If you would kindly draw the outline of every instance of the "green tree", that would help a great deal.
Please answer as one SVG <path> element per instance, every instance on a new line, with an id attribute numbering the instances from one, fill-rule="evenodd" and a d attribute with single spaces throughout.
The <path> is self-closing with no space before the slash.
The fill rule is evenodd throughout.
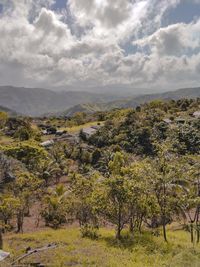
<path id="1" fill-rule="evenodd" d="M 123 167 L 125 164 L 125 160 L 123 154 L 119 152 L 117 152 L 112 160 L 109 164 L 109 168 L 111 173 L 110 177 L 108 179 L 104 179 L 100 187 L 95 194 L 97 211 L 101 215 L 107 220 L 116 226 L 116 238 L 119 239 L 121 238 L 121 232 L 125 225 L 129 220 L 130 215 L 129 214 L 128 204 L 129 202 L 129 183 L 125 176 L 123 178 Z"/>
<path id="2" fill-rule="evenodd" d="M 62 224 L 66 222 L 66 216 L 67 212 L 66 207 L 66 198 L 67 192 L 63 185 L 57 185 L 55 189 L 51 189 L 47 194 L 47 195 L 44 200 L 44 207 L 41 213 L 42 217 L 45 219 L 46 225 L 52 227 L 56 229 Z"/>
<path id="3" fill-rule="evenodd" d="M 60 169 L 58 165 L 55 161 L 49 160 L 43 160 L 40 164 L 38 168 L 38 172 L 37 173 L 38 177 L 45 181 L 46 186 L 48 186 L 50 181 L 51 180 L 52 180 L 56 177 L 60 175 Z"/>
<path id="4" fill-rule="evenodd" d="M 7 113 L 3 112 L 0 112 L 0 129 L 2 129 L 5 125 L 8 119 L 8 117 Z"/>
<path id="5" fill-rule="evenodd" d="M 15 212 L 19 207 L 19 203 L 18 199 L 14 198 L 11 194 L 5 193 L 0 196 L 0 209 L 1 219 L 3 222 L 5 228 L 9 227 L 10 229 L 11 227 L 10 220 L 15 216 Z"/>
<path id="6" fill-rule="evenodd" d="M 83 236 L 88 236 L 92 237 L 90 235 L 96 236 L 96 231 L 98 228 L 98 217 L 95 208 L 94 200 L 93 198 L 95 191 L 95 189 L 98 183 L 99 176 L 95 174 L 90 177 L 85 177 L 81 175 L 75 174 L 73 174 L 70 179 L 70 192 L 67 205 L 68 207 L 68 211 L 75 220 L 78 220 Z"/>
<path id="7" fill-rule="evenodd" d="M 152 166 L 149 170 L 149 176 L 151 185 L 152 184 L 154 193 L 156 198 L 163 230 L 163 236 L 165 241 L 167 242 L 167 238 L 166 225 L 172 221 L 174 213 L 178 215 L 181 210 L 181 202 L 183 190 L 184 190 L 183 185 L 184 181 L 182 169 L 183 167 L 180 163 L 177 157 L 170 148 L 169 144 L 164 144 L 161 146 L 159 146 L 158 156 L 151 162 Z"/>
<path id="8" fill-rule="evenodd" d="M 185 179 L 184 184 L 185 189 L 182 195 L 182 199 L 181 206 L 185 214 L 185 220 L 188 220 L 190 235 L 191 233 L 191 242 L 194 243 L 195 239 L 195 234 L 194 234 L 196 231 L 196 242 L 199 243 L 200 239 L 200 224 L 199 220 L 200 210 L 200 157 L 198 156 L 187 156 L 183 158 L 182 157 L 181 161 Z"/>
<path id="9" fill-rule="evenodd" d="M 18 206 L 17 206 L 15 211 L 17 220 L 17 232 L 23 232 L 23 228 L 24 218 L 26 214 L 29 214 L 29 211 L 31 206 L 34 202 L 37 194 L 42 184 L 41 180 L 27 172 L 21 172 L 17 174 L 17 176 L 16 180 L 14 183 L 10 184 L 8 190 L 11 192 L 18 203 Z"/>
<path id="10" fill-rule="evenodd" d="M 1 147 L 0 148 L 6 155 L 14 158 L 18 160 L 24 164 L 31 172 L 37 171 L 37 169 L 41 162 L 42 161 L 47 158 L 47 152 L 35 142 L 25 141 L 25 142 L 14 144 L 9 145 Z"/>

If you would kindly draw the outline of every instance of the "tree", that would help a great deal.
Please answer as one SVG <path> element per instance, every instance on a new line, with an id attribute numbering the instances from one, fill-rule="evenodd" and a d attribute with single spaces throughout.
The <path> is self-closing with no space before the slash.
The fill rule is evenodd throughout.
<path id="1" fill-rule="evenodd" d="M 47 226 L 50 226 L 56 229 L 61 225 L 61 224 L 66 222 L 66 201 L 65 203 L 67 192 L 63 185 L 57 185 L 55 189 L 51 189 L 48 193 L 44 200 L 44 207 L 41 213 L 45 220 Z"/>
<path id="2" fill-rule="evenodd" d="M 10 229 L 11 227 L 10 220 L 14 217 L 15 213 L 15 212 L 19 207 L 20 203 L 19 203 L 18 199 L 14 198 L 12 195 L 7 193 L 8 194 L 2 194 L 0 197 L 0 208 L 1 220 L 2 220 L 4 225 L 2 226 L 5 228 L 9 227 Z"/>
<path id="3" fill-rule="evenodd" d="M 125 177 L 127 177 L 129 185 L 128 187 L 129 191 L 129 198 L 128 202 L 129 208 L 129 214 L 130 218 L 129 223 L 129 228 L 132 235 L 135 230 L 139 230 L 140 233 L 143 221 L 143 220 L 149 218 L 155 211 L 155 202 L 152 193 L 152 188 L 148 178 L 150 166 L 147 160 L 142 160 L 140 161 L 136 161 L 129 166 L 125 167 L 123 170 Z"/>
<path id="4" fill-rule="evenodd" d="M 33 136 L 33 132 L 30 126 L 29 125 L 27 126 L 23 126 L 21 127 L 15 132 L 14 137 L 19 139 L 20 141 L 24 141 L 28 140 Z"/>
<path id="5" fill-rule="evenodd" d="M 58 165 L 55 161 L 47 160 L 43 160 L 40 164 L 38 170 L 38 177 L 45 181 L 46 186 L 50 185 L 49 184 L 50 179 L 52 179 L 60 175 L 60 169 Z"/>
<path id="6" fill-rule="evenodd" d="M 29 213 L 29 210 L 32 204 L 35 199 L 35 197 L 40 189 L 42 182 L 36 177 L 27 172 L 19 172 L 17 176 L 16 180 L 14 183 L 10 184 L 8 190 L 11 191 L 18 204 L 16 208 L 17 226 L 17 232 L 23 232 L 23 227 L 24 219 L 25 215 Z"/>
<path id="7" fill-rule="evenodd" d="M 81 175 L 75 174 L 73 174 L 70 178 L 70 192 L 67 205 L 69 214 L 76 220 L 78 220 L 82 233 L 83 236 L 93 237 L 97 237 L 96 231 L 98 228 L 98 218 L 93 197 L 95 193 L 95 190 L 99 182 L 98 183 L 99 176 L 95 174 L 90 177 L 85 177 Z"/>
<path id="8" fill-rule="evenodd" d="M 56 182 L 59 183 L 60 177 L 66 172 L 68 172 L 67 163 L 66 164 L 65 150 L 65 146 L 62 145 L 64 144 L 57 143 L 59 144 L 55 144 L 50 150 L 50 155 L 52 159 L 57 166 L 56 178 Z M 59 172 L 58 170 L 59 168 Z"/>
<path id="9" fill-rule="evenodd" d="M 184 184 L 185 188 L 184 193 L 182 196 L 182 208 L 185 214 L 185 219 L 188 219 L 189 229 L 191 237 L 191 242 L 194 243 L 195 239 L 195 231 L 196 233 L 196 242 L 199 243 L 200 239 L 200 225 L 199 221 L 200 209 L 200 156 L 187 156 L 183 158 L 182 159 L 182 166 L 184 166 L 184 172 L 185 182 Z"/>
<path id="10" fill-rule="evenodd" d="M 32 172 L 36 172 L 39 165 L 40 165 L 41 161 L 47 158 L 47 152 L 35 142 L 25 141 L 26 142 L 19 143 L 12 145 L 8 145 L 0 148 L 6 155 L 14 158 L 23 163 L 26 167 L 26 168 Z"/>
<path id="11" fill-rule="evenodd" d="M 121 238 L 121 232 L 125 225 L 129 220 L 129 212 L 128 208 L 129 198 L 129 184 L 127 179 L 123 175 L 123 167 L 125 164 L 125 159 L 122 153 L 117 152 L 114 157 L 112 161 L 109 162 L 109 167 L 111 174 L 109 178 L 104 180 L 95 195 L 96 200 L 97 202 L 96 206 L 99 214 L 100 214 L 113 224 L 116 225 L 116 238 L 119 239 Z"/>
<path id="12" fill-rule="evenodd" d="M 184 190 L 183 185 L 184 180 L 182 171 L 183 167 L 180 163 L 176 155 L 171 152 L 173 152 L 170 147 L 167 143 L 157 147 L 159 147 L 158 155 L 151 163 L 151 169 L 149 169 L 149 174 L 150 182 L 153 186 L 152 188 L 156 198 L 163 230 L 163 236 L 165 241 L 167 242 L 167 238 L 166 225 L 172 221 L 172 217 L 174 214 L 178 215 L 181 210 L 181 204 L 182 194 Z"/>
<path id="13" fill-rule="evenodd" d="M 0 112 L 0 129 L 2 129 L 5 125 L 8 119 L 8 117 L 7 113 L 3 112 Z"/>
<path id="14" fill-rule="evenodd" d="M 15 164 L 12 160 L 7 157 L 1 152 L 0 153 L 0 195 L 3 192 L 7 184 L 11 182 L 14 182 L 15 178 L 14 174 L 13 176 L 13 171 Z M 2 227 L 0 227 L 0 249 L 4 248 L 3 247 L 3 240 L 2 231 Z M 0 216 L 2 215 L 0 211 Z"/>
<path id="15" fill-rule="evenodd" d="M 198 124 L 196 124 L 195 122 L 191 124 L 185 123 L 187 124 L 177 126 L 171 134 L 172 143 L 174 148 L 175 149 L 176 149 L 178 153 L 182 155 L 193 154 L 199 154 L 200 152 L 200 132 L 198 128 Z"/>

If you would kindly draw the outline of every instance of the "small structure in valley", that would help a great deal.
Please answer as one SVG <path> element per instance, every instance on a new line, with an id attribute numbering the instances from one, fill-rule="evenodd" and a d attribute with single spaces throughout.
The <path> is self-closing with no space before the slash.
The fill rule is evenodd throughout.
<path id="1" fill-rule="evenodd" d="M 81 131 L 81 135 L 85 137 L 86 141 L 87 140 L 93 135 L 97 132 L 100 127 L 101 126 L 90 126 L 92 127 L 83 128 Z"/>
<path id="2" fill-rule="evenodd" d="M 193 113 L 193 116 L 196 118 L 200 118 L 200 111 L 197 111 Z"/>
<path id="3" fill-rule="evenodd" d="M 10 253 L 8 252 L 6 252 L 2 250 L 0 250 L 0 262 L 3 261 L 10 256 Z"/>
<path id="4" fill-rule="evenodd" d="M 48 140 L 46 141 L 41 143 L 40 145 L 43 147 L 47 148 L 53 146 L 55 142 L 53 141 L 55 140 Z"/>
<path id="5" fill-rule="evenodd" d="M 163 119 L 164 122 L 168 124 L 171 124 L 172 122 L 172 120 L 167 118 Z"/>

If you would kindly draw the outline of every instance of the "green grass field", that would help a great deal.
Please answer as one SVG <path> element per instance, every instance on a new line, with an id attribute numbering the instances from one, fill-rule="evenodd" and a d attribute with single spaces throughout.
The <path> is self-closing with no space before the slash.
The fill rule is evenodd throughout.
<path id="1" fill-rule="evenodd" d="M 93 126 L 97 126 L 98 123 L 102 123 L 100 124 L 103 125 L 103 122 L 100 122 L 96 121 L 94 122 L 90 122 L 82 125 L 70 127 L 65 128 L 61 128 L 61 130 L 66 130 L 70 133 L 72 134 L 80 132 L 81 129 Z"/>
<path id="2" fill-rule="evenodd" d="M 10 234 L 5 237 L 4 250 L 10 251 L 13 257 L 23 254 L 27 247 L 35 248 L 46 245 L 49 243 L 57 243 L 58 247 L 54 249 L 48 250 L 37 255 L 28 258 L 26 262 L 40 262 L 49 266 L 61 267 L 62 266 L 87 266 L 110 267 L 181 267 L 196 267 L 200 266 L 200 246 L 195 245 L 195 246 L 190 243 L 190 237 L 189 233 L 180 230 L 174 231 L 168 231 L 169 243 L 164 243 L 162 237 L 163 236 L 156 237 L 148 232 L 142 234 L 142 236 L 138 234 L 133 238 L 124 235 L 123 240 L 119 242 L 115 240 L 113 231 L 106 229 L 100 229 L 100 238 L 97 240 L 91 240 L 86 238 L 82 238 L 78 229 L 68 227 L 67 229 L 55 230 L 46 230 L 42 232 L 38 232 L 27 234 Z M 6 266 L 5 264 L 1 266 Z"/>
<path id="3" fill-rule="evenodd" d="M 10 137 L 0 134 L 0 145 L 7 145 L 13 142 L 14 140 Z"/>

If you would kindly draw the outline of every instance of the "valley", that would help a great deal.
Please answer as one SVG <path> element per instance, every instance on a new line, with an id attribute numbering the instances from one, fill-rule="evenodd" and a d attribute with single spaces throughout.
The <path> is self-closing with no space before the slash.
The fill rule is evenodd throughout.
<path id="1" fill-rule="evenodd" d="M 198 197 L 200 156 L 199 113 L 200 107 L 199 98 L 193 99 L 186 98 L 177 100 L 154 100 L 133 108 L 113 109 L 109 111 L 99 111 L 90 113 L 77 112 L 71 116 L 30 117 L 13 115 L 4 111 L 0 112 L 0 202 L 1 248 L 10 255 L 0 266 L 8 266 L 15 259 L 15 266 L 23 265 L 50 266 L 123 266 L 143 266 L 147 267 L 164 266 L 198 266 L 200 233 L 199 228 L 199 212 Z"/>

